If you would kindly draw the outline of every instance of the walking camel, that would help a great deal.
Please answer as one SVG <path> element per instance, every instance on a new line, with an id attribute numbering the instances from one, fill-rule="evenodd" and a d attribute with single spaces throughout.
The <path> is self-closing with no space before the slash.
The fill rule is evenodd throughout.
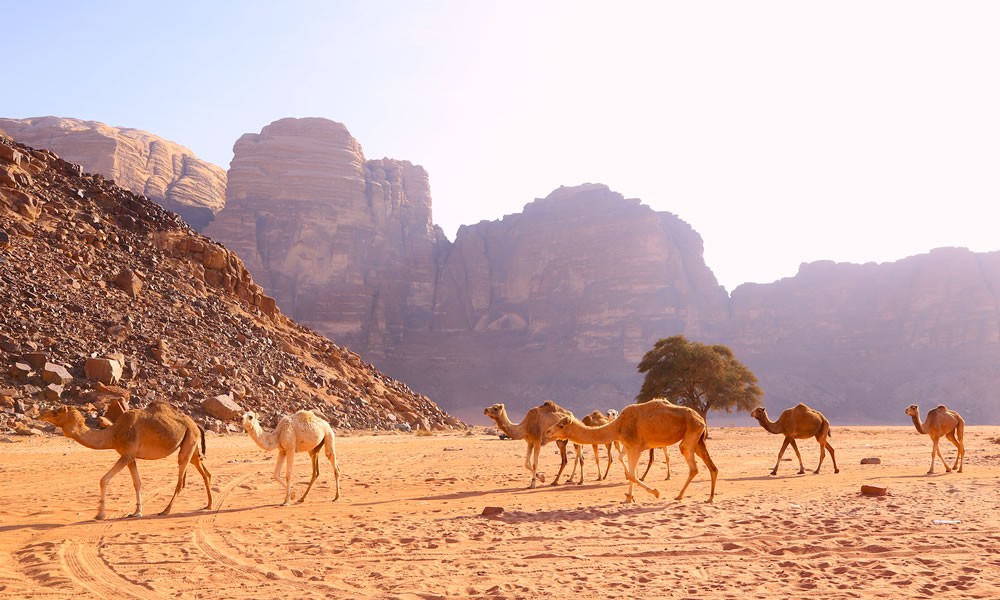
<path id="1" fill-rule="evenodd" d="M 332 464 L 336 488 L 335 502 L 340 497 L 340 471 L 335 452 L 335 434 L 328 422 L 309 410 L 300 410 L 293 414 L 282 417 L 273 432 L 264 432 L 255 412 L 246 412 L 242 418 L 243 426 L 254 441 L 261 449 L 267 451 L 279 449 L 273 477 L 280 485 L 284 485 L 286 493 L 282 506 L 290 505 L 292 499 L 291 486 L 295 453 L 308 452 L 312 462 L 312 476 L 307 488 L 297 502 L 303 502 L 319 475 L 319 453 L 321 448 Z M 286 466 L 285 481 L 281 479 L 282 465 Z"/>
<path id="2" fill-rule="evenodd" d="M 595 410 L 581 419 L 582 423 L 588 426 L 595 427 L 607 424 L 617 416 L 617 411 L 611 410 L 607 416 L 599 410 Z M 613 460 L 612 450 L 612 446 L 617 444 L 613 442 L 606 444 L 608 460 L 603 475 L 601 473 L 601 469 L 598 444 L 592 444 L 597 469 L 597 481 L 606 480 Z M 582 470 L 582 458 L 580 461 Z M 582 481 L 582 472 L 581 474 L 581 483 Z"/>
<path id="3" fill-rule="evenodd" d="M 930 435 L 933 444 L 930 468 L 927 473 L 931 475 L 934 471 L 935 457 L 939 457 L 948 473 L 955 469 L 961 473 L 964 466 L 964 432 L 965 422 L 958 412 L 949 409 L 943 404 L 929 410 L 925 422 L 920 422 L 919 409 L 915 403 L 905 409 L 905 413 L 910 416 L 918 432 Z M 941 437 L 945 437 L 955 445 L 958 450 L 954 465 L 950 469 L 939 449 L 939 441 Z"/>
<path id="4" fill-rule="evenodd" d="M 703 418 L 695 411 L 689 408 L 674 405 L 664 400 L 651 400 L 644 403 L 630 405 L 624 408 L 616 419 L 603 426 L 589 427 L 571 416 L 564 416 L 547 430 L 547 437 L 570 440 L 578 444 L 606 444 L 616 441 L 621 442 L 629 461 L 626 467 L 623 456 L 619 455 L 629 481 L 626 502 L 635 502 L 632 485 L 638 485 L 658 498 L 660 492 L 635 477 L 637 464 L 643 452 L 648 449 L 665 447 L 678 443 L 681 451 L 689 466 L 689 476 L 675 499 L 680 500 L 698 471 L 694 456 L 698 455 L 708 468 L 711 476 L 711 489 L 708 503 L 713 501 L 718 470 L 708 453 L 706 443 L 707 427 Z"/>
<path id="5" fill-rule="evenodd" d="M 834 449 L 827 439 L 831 436 L 830 423 L 822 413 L 800 402 L 795 407 L 787 409 L 781 413 L 778 420 L 774 422 L 769 421 L 764 407 L 755 407 L 751 413 L 751 417 L 757 420 L 764 429 L 770 433 L 784 435 L 784 440 L 778 455 L 776 463 L 770 474 L 776 475 L 782 457 L 789 444 L 793 448 L 800 464 L 799 474 L 804 474 L 805 470 L 801 456 L 795 440 L 815 437 L 820 447 L 820 459 L 814 474 L 818 474 L 828 449 L 836 473 L 840 473 L 836 463 Z"/>
<path id="6" fill-rule="evenodd" d="M 182 413 L 166 402 L 154 401 L 145 408 L 129 410 L 116 419 L 107 429 L 93 429 L 88 427 L 82 414 L 76 408 L 62 405 L 47 409 L 40 414 L 39 419 L 53 424 L 62 429 L 64 435 L 91 449 L 115 449 L 121 457 L 100 480 L 100 499 L 96 520 L 102 520 L 106 518 L 105 503 L 107 485 L 116 474 L 127 466 L 131 474 L 136 494 L 136 509 L 129 517 L 142 517 L 142 488 L 136 463 L 136 459 L 155 460 L 164 458 L 178 451 L 178 480 L 172 497 L 160 515 L 169 515 L 174 501 L 185 485 L 187 465 L 192 464 L 203 477 L 208 499 L 204 510 L 212 509 L 211 475 L 203 462 L 206 450 L 204 431 L 188 416 Z"/>
<path id="7" fill-rule="evenodd" d="M 495 422 L 500 429 L 512 440 L 526 440 L 527 448 L 524 467 L 532 473 L 529 489 L 535 488 L 536 480 L 544 482 L 544 475 L 537 473 L 538 459 L 541 447 L 553 439 L 545 436 L 546 430 L 563 416 L 572 416 L 571 412 L 550 401 L 545 401 L 542 405 L 530 409 L 520 423 L 511 422 L 502 403 L 497 403 L 484 409 L 484 414 Z M 556 485 L 568 461 L 565 440 L 556 440 L 561 456 L 561 465 L 557 474 L 551 485 Z M 577 445 L 577 459 L 582 463 L 581 450 Z M 582 464 L 581 465 L 581 484 L 582 482 Z"/>

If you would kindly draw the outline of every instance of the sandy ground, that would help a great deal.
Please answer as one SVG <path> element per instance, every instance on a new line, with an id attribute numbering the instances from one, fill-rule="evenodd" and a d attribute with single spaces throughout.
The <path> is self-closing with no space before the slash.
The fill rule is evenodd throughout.
<path id="1" fill-rule="evenodd" d="M 66 438 L 19 438 L 0 444 L 0 596 L 15 598 L 612 598 L 922 598 L 950 592 L 947 597 L 1000 598 L 1000 444 L 1000 427 L 970 427 L 966 430 L 967 458 L 964 473 L 926 475 L 932 443 L 909 427 L 834 427 L 832 438 L 841 472 L 835 475 L 829 462 L 814 476 L 819 447 L 811 439 L 801 443 L 808 474 L 798 476 L 795 459 L 782 461 L 777 477 L 768 476 L 782 439 L 759 428 L 713 428 L 708 448 L 721 470 L 714 504 L 706 504 L 710 480 L 703 466 L 681 501 L 673 500 L 688 470 L 676 447 L 670 450 L 674 477 L 666 482 L 663 462 L 656 463 L 648 478 L 663 492 L 659 500 L 637 488 L 635 504 L 623 504 L 625 485 L 621 465 L 614 463 L 608 482 L 596 482 L 592 450 L 586 448 L 586 483 L 527 489 L 523 442 L 478 435 L 339 436 L 337 446 L 343 471 L 341 500 L 334 502 L 329 462 L 305 503 L 282 508 L 283 490 L 270 478 L 275 454 L 262 452 L 246 436 L 210 437 L 208 455 L 215 496 L 215 509 L 201 512 L 206 497 L 200 477 L 192 473 L 170 516 L 156 516 L 173 492 L 175 459 L 140 463 L 146 518 L 126 519 L 135 502 L 130 476 L 124 470 L 109 485 L 108 521 L 95 521 L 99 478 L 118 457 L 114 452 L 89 450 Z M 551 479 L 559 459 L 554 444 L 542 450 L 542 469 Z M 308 458 L 299 454 L 296 471 L 299 494 L 308 479 Z M 881 498 L 860 495 L 861 484 L 886 486 L 890 494 Z M 482 517 L 484 507 L 503 507 L 499 517 Z M 881 465 L 860 465 L 864 457 L 879 457 Z"/>

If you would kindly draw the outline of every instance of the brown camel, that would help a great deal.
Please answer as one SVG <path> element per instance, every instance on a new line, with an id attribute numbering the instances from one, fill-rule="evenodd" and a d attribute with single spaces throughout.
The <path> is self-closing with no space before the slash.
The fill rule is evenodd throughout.
<path id="1" fill-rule="evenodd" d="M 639 479 L 644 481 L 654 461 L 655 448 L 649 448 L 649 457 L 646 469 L 643 475 Z M 668 453 L 668 448 L 662 448 L 664 456 L 667 472 L 666 480 L 670 480 L 671 476 L 670 465 L 670 461 Z"/>
<path id="2" fill-rule="evenodd" d="M 136 509 L 129 517 L 142 517 L 142 494 L 136 459 L 153 460 L 165 458 L 178 450 L 178 480 L 172 497 L 160 516 L 169 514 L 175 499 L 185 485 L 187 465 L 192 464 L 203 477 L 208 499 L 205 510 L 212 508 L 211 475 L 202 461 L 206 451 L 204 431 L 188 416 L 182 413 L 166 402 L 154 401 L 145 408 L 129 410 L 116 419 L 108 429 L 92 429 L 86 426 L 83 415 L 74 407 L 60 406 L 44 410 L 38 418 L 60 427 L 66 436 L 91 449 L 115 449 L 121 457 L 100 480 L 100 500 L 97 520 L 105 519 L 105 499 L 107 486 L 114 475 L 127 466 L 131 474 L 136 494 Z"/>
<path id="3" fill-rule="evenodd" d="M 541 405 L 529 410 L 521 422 L 516 424 L 511 422 L 502 403 L 495 404 L 484 409 L 484 414 L 493 420 L 497 425 L 510 439 L 527 441 L 527 450 L 524 467 L 532 473 L 529 489 L 534 488 L 537 480 L 544 482 L 544 475 L 537 473 L 538 459 L 541 447 L 553 439 L 544 435 L 547 428 L 564 416 L 572 416 L 571 412 L 550 401 L 546 401 Z M 561 456 L 561 465 L 557 474 L 551 485 L 556 485 L 568 461 L 565 440 L 557 440 Z M 582 462 L 581 449 L 577 446 L 577 460 Z M 581 484 L 583 475 L 581 463 Z"/>
<path id="4" fill-rule="evenodd" d="M 698 413 L 690 408 L 673 405 L 663 400 L 653 400 L 643 403 L 630 405 L 624 408 L 616 419 L 600 427 L 589 427 L 571 416 L 564 416 L 547 430 L 546 436 L 555 439 L 567 439 L 579 444 L 607 444 L 619 440 L 627 454 L 629 462 L 626 467 L 623 456 L 619 455 L 629 481 L 626 502 L 635 502 L 632 486 L 636 484 L 659 498 L 659 491 L 646 485 L 635 477 L 638 461 L 645 450 L 670 446 L 679 442 L 681 452 L 689 465 L 689 476 L 675 499 L 681 499 L 686 489 L 698 471 L 693 455 L 698 454 L 709 470 L 711 477 L 711 490 L 708 502 L 713 501 L 718 471 L 708 452 L 705 442 L 707 433 L 706 423 Z"/>
<path id="5" fill-rule="evenodd" d="M 964 432 L 965 422 L 958 412 L 949 409 L 944 405 L 939 405 L 935 408 L 928 411 L 925 421 L 921 423 L 918 406 L 914 404 L 905 409 L 905 413 L 910 416 L 918 432 L 930 435 L 933 445 L 931 463 L 928 474 L 933 474 L 935 457 L 939 457 L 947 472 L 957 468 L 957 471 L 961 473 L 964 465 Z M 942 455 L 939 446 L 940 437 L 945 437 L 955 445 L 958 451 L 954 465 L 949 467 Z"/>
<path id="6" fill-rule="evenodd" d="M 770 475 L 776 475 L 782 457 L 787 447 L 791 445 L 800 463 L 800 469 L 798 474 L 804 474 L 805 470 L 800 453 L 795 440 L 815 437 L 820 447 L 820 454 L 819 463 L 813 474 L 818 474 L 827 450 L 830 454 L 835 473 L 839 473 L 839 469 L 836 464 L 834 449 L 827 439 L 831 436 L 830 425 L 825 416 L 820 412 L 809 407 L 802 402 L 794 407 L 783 411 L 776 422 L 769 421 L 764 407 L 755 407 L 751 413 L 751 417 L 757 420 L 764 429 L 771 434 L 784 434 L 784 440 L 778 455 L 777 461 Z"/>

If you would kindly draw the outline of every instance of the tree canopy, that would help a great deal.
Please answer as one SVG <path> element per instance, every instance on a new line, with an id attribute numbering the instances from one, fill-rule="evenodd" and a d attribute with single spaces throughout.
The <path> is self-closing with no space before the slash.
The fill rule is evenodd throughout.
<path id="1" fill-rule="evenodd" d="M 643 402 L 656 398 L 662 398 L 678 405 L 690 407 L 706 418 L 709 410 L 722 410 L 728 413 L 734 410 L 748 412 L 759 404 L 764 392 L 758 387 L 756 376 L 736 358 L 730 348 L 724 345 L 708 345 L 687 340 L 682 334 L 659 340 L 644 356 L 638 367 L 639 373 L 646 373 L 640 393 L 635 400 Z"/>

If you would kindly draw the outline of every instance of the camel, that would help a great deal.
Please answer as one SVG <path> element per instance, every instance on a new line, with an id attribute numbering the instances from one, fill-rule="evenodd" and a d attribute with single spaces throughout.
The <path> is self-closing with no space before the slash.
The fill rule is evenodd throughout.
<path id="1" fill-rule="evenodd" d="M 655 448 L 649 448 L 649 457 L 646 469 L 643 475 L 639 479 L 644 481 L 654 461 Z M 670 480 L 671 476 L 670 465 L 670 461 L 667 448 L 663 447 L 664 456 L 667 472 L 666 480 Z"/>
<path id="2" fill-rule="evenodd" d="M 484 409 L 484 414 L 495 422 L 500 429 L 512 440 L 526 440 L 527 448 L 524 467 L 532 473 L 529 489 L 535 488 L 537 480 L 544 482 L 544 475 L 537 472 L 538 458 L 541 447 L 552 440 L 544 435 L 548 427 L 564 416 L 572 416 L 571 412 L 550 401 L 546 401 L 541 405 L 529 410 L 522 421 L 516 424 L 511 422 L 502 403 L 495 404 Z M 565 440 L 557 440 L 561 456 L 561 465 L 551 485 L 556 485 L 568 461 Z M 581 448 L 576 446 L 577 459 L 581 464 L 581 485 L 583 480 Z"/>
<path id="3" fill-rule="evenodd" d="M 708 453 L 706 444 L 707 428 L 704 419 L 694 410 L 657 399 L 625 407 L 616 419 L 598 427 L 589 427 L 571 416 L 564 416 L 547 430 L 546 436 L 555 439 L 567 439 L 579 444 L 607 444 L 617 440 L 622 444 L 629 461 L 627 467 L 621 454 L 619 458 L 624 466 L 629 483 L 625 502 L 634 502 L 633 485 L 638 485 L 658 498 L 660 492 L 635 477 L 638 461 L 645 450 L 670 446 L 679 442 L 681 452 L 689 465 L 689 476 L 675 499 L 680 500 L 698 471 L 693 455 L 698 454 L 709 470 L 711 477 L 711 490 L 708 502 L 713 501 L 718 470 Z"/>
<path id="4" fill-rule="evenodd" d="M 136 509 L 129 517 L 142 517 L 142 488 L 135 459 L 155 460 L 164 458 L 179 450 L 178 457 L 179 472 L 175 490 L 167 506 L 159 515 L 169 515 L 175 499 L 185 485 L 187 465 L 192 464 L 202 476 L 209 500 L 203 510 L 210 510 L 212 506 L 211 475 L 203 462 L 206 451 L 204 431 L 189 417 L 164 401 L 154 401 L 145 408 L 128 410 L 119 417 L 107 429 L 93 429 L 86 426 L 84 416 L 75 408 L 62 405 L 44 410 L 38 418 L 60 427 L 66 436 L 91 449 L 115 449 L 121 457 L 100 480 L 100 499 L 96 520 L 105 520 L 106 489 L 111 479 L 127 465 L 131 474 L 136 494 Z"/>
<path id="5" fill-rule="evenodd" d="M 940 458 L 948 474 L 957 467 L 957 471 L 961 473 L 964 466 L 964 432 L 965 422 L 958 412 L 949 409 L 944 405 L 939 405 L 935 408 L 928 411 L 925 421 L 921 423 L 917 404 L 913 404 L 905 409 L 905 413 L 910 416 L 918 432 L 930 435 L 933 442 L 931 464 L 927 474 L 933 474 L 935 457 Z M 939 448 L 939 441 L 941 437 L 945 437 L 955 445 L 958 451 L 954 464 L 950 468 L 943 457 Z"/>
<path id="6" fill-rule="evenodd" d="M 581 419 L 582 423 L 588 426 L 595 427 L 607 424 L 617 416 L 617 412 L 612 409 L 607 416 L 599 410 L 595 410 Z M 608 460 L 602 477 L 599 453 L 598 444 L 593 444 L 592 446 L 595 457 L 595 462 L 597 466 L 597 480 L 600 481 L 607 478 L 613 460 L 612 447 L 616 443 L 606 443 Z M 582 481 L 582 459 L 581 462 L 581 483 Z"/>
<path id="7" fill-rule="evenodd" d="M 799 474 L 804 474 L 805 470 L 800 453 L 795 440 L 815 437 L 820 447 L 820 454 L 819 463 L 813 474 L 818 474 L 827 450 L 829 451 L 834 468 L 834 473 L 839 473 L 839 469 L 836 464 L 835 453 L 834 449 L 827 439 L 831 436 L 830 425 L 824 414 L 800 403 L 794 407 L 783 411 L 776 422 L 769 421 L 764 407 L 755 407 L 751 413 L 751 417 L 757 420 L 764 429 L 771 434 L 784 434 L 784 440 L 778 455 L 777 461 L 770 474 L 776 475 L 782 457 L 789 444 L 793 448 L 800 464 Z"/>
<path id="8" fill-rule="evenodd" d="M 307 488 L 297 502 L 302 504 L 319 474 L 319 452 L 322 448 L 333 467 L 336 489 L 335 502 L 340 496 L 340 472 L 335 453 L 335 434 L 329 423 L 309 410 L 300 410 L 293 414 L 282 417 L 273 432 L 263 432 L 256 413 L 251 411 L 244 414 L 242 420 L 244 428 L 259 447 L 266 451 L 279 449 L 273 477 L 280 485 L 284 485 L 286 493 L 282 506 L 290 505 L 292 499 L 291 486 L 295 453 L 308 452 L 312 463 L 312 476 Z M 285 480 L 280 479 L 283 463 L 286 467 Z"/>

